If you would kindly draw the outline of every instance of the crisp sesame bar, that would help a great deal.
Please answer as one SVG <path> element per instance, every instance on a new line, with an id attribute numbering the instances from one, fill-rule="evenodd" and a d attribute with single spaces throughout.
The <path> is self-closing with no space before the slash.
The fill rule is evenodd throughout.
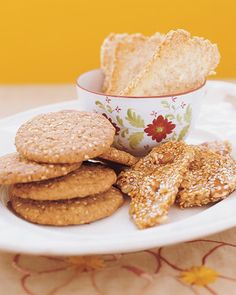
<path id="1" fill-rule="evenodd" d="M 179 192 L 176 201 L 182 208 L 205 205 L 212 202 L 216 202 L 225 198 L 236 188 L 236 163 L 234 159 L 228 155 L 223 155 L 203 147 L 199 146 L 194 146 L 195 155 L 195 159 L 190 165 L 190 170 L 186 175 L 183 182 L 181 184 Z"/>
<path id="2" fill-rule="evenodd" d="M 199 145 L 207 148 L 220 154 L 224 155 L 231 154 L 232 150 L 232 146 L 230 142 L 225 140 L 225 141 L 216 140 L 216 141 L 205 142 Z"/>
<path id="3" fill-rule="evenodd" d="M 180 185 L 189 167 L 190 162 L 194 160 L 194 152 L 192 147 L 187 145 L 183 142 L 176 142 L 172 141 L 156 147 L 145 157 L 141 159 L 131 168 L 124 171 L 119 175 L 117 184 L 124 193 L 128 194 L 131 198 L 130 213 L 139 229 L 150 227 L 160 223 L 166 218 L 169 208 L 174 202 Z"/>

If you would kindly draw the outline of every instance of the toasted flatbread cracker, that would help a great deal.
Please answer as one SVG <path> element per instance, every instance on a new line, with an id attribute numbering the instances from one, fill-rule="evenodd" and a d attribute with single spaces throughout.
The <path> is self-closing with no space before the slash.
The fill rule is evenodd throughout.
<path id="1" fill-rule="evenodd" d="M 114 60 L 114 66 L 111 75 L 111 80 L 108 88 L 106 92 L 108 94 L 118 94 L 127 87 L 130 82 L 136 77 L 147 63 L 153 56 L 156 49 L 160 44 L 163 36 L 159 33 L 157 33 L 150 38 L 144 36 L 140 34 L 133 34 L 128 38 L 118 41 L 115 49 Z"/>
<path id="2" fill-rule="evenodd" d="M 189 165 L 194 158 L 193 147 L 187 145 L 183 142 L 177 142 L 171 141 L 162 145 L 155 147 L 146 157 L 142 158 L 132 167 L 120 173 L 117 183 L 123 193 L 128 194 L 131 198 L 130 213 L 135 223 L 140 229 L 150 227 L 163 222 L 166 218 L 170 207 L 174 202 L 180 185 L 183 180 L 185 175 L 188 171 Z"/>
<path id="3" fill-rule="evenodd" d="M 119 93 L 121 95 L 134 96 L 150 96 L 172 94 L 180 93 L 194 89 L 202 85 L 208 75 L 214 74 L 215 69 L 220 60 L 220 55 L 216 44 L 212 44 L 209 40 L 197 37 L 191 37 L 187 31 L 178 29 L 178 30 L 167 33 L 158 47 L 151 61 L 148 62 L 144 68 L 135 79 L 133 79 L 125 89 Z"/>
<path id="4" fill-rule="evenodd" d="M 126 34 L 128 33 L 120 34 L 111 33 L 107 38 L 105 38 L 101 47 L 100 54 L 101 68 L 104 74 L 104 78 L 103 91 L 105 92 L 107 89 L 110 82 L 110 79 L 114 62 L 115 51 L 118 41 L 126 38 L 130 35 Z"/>
<path id="5" fill-rule="evenodd" d="M 111 33 L 103 42 L 100 53 L 101 67 L 102 70 L 104 74 L 104 80 L 102 92 L 106 92 L 107 90 L 110 86 L 111 80 L 111 76 L 113 71 L 114 65 L 115 56 L 116 48 L 119 42 L 125 42 L 129 40 L 133 36 L 126 33 L 120 34 Z"/>

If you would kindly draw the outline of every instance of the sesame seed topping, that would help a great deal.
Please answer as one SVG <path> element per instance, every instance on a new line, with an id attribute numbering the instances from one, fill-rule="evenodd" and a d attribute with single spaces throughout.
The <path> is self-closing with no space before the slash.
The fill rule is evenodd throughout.
<path id="1" fill-rule="evenodd" d="M 117 184 L 123 192 L 127 194 L 131 197 L 130 212 L 135 222 L 139 228 L 146 228 L 157 224 L 163 221 L 163 217 L 168 213 L 168 209 L 173 203 L 177 194 L 179 185 L 182 181 L 191 161 L 193 160 L 194 156 L 193 148 L 182 142 L 169 142 L 155 148 L 145 157 L 141 159 L 132 167 L 124 171 L 119 175 Z"/>
<path id="2" fill-rule="evenodd" d="M 113 142 L 115 131 L 111 123 L 102 115 L 90 112 L 75 111 L 68 112 L 66 111 L 61 111 L 53 113 L 42 114 L 23 124 L 17 132 L 15 141 L 18 152 L 27 158 L 38 162 L 57 163 L 72 163 L 79 162 L 85 159 L 93 158 L 103 153 L 110 147 Z"/>
<path id="3" fill-rule="evenodd" d="M 216 146 L 215 143 L 212 151 L 208 147 L 213 145 L 208 144 L 207 148 L 201 145 L 194 147 L 195 155 L 195 159 L 190 165 L 190 169 L 180 187 L 180 191 L 177 198 L 177 203 L 182 207 L 202 206 L 212 202 L 216 202 L 224 198 L 232 192 L 236 187 L 236 161 L 227 153 L 218 152 L 215 150 Z"/>

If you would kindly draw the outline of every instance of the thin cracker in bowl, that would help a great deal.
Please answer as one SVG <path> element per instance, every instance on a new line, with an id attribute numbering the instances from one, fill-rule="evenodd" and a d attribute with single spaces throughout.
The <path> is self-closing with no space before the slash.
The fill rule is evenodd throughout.
<path id="1" fill-rule="evenodd" d="M 198 37 L 191 37 L 190 33 L 184 30 L 171 31 L 165 35 L 160 45 L 157 49 L 152 59 L 146 65 L 136 78 L 132 80 L 124 90 L 120 92 L 120 95 L 131 96 L 152 96 L 174 94 L 184 92 L 195 89 L 204 84 L 207 76 L 213 74 L 220 60 L 220 55 L 216 44 L 213 44 L 208 40 Z"/>
<path id="2" fill-rule="evenodd" d="M 124 39 L 119 41 L 114 51 L 114 59 L 113 68 L 111 73 L 109 86 L 106 91 L 106 93 L 111 94 L 117 94 L 127 87 L 130 81 L 134 80 L 146 64 L 153 56 L 156 49 L 160 44 L 163 36 L 159 33 L 155 33 L 152 37 L 145 37 L 141 34 L 137 34 L 129 35 L 129 38 Z"/>

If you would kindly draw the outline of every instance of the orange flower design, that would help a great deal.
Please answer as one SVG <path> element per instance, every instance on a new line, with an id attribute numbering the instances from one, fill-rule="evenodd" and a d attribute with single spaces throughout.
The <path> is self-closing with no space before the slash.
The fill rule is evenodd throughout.
<path id="1" fill-rule="evenodd" d="M 177 247 L 186 253 L 183 259 L 178 256 L 173 255 L 173 251 L 169 250 L 164 247 L 157 249 L 148 250 L 133 254 L 106 255 L 94 256 L 85 256 L 53 257 L 43 256 L 36 258 L 26 256 L 18 254 L 13 257 L 13 265 L 15 269 L 21 273 L 20 283 L 25 295 L 35 295 L 40 294 L 37 290 L 41 285 L 42 279 L 50 282 L 45 290 L 45 295 L 69 294 L 69 285 L 73 283 L 81 284 L 81 280 L 86 277 L 86 288 L 90 290 L 93 294 L 107 295 L 106 288 L 103 284 L 107 277 L 122 294 L 123 286 L 117 278 L 116 273 L 124 272 L 122 279 L 125 281 L 131 278 L 125 274 L 128 272 L 133 275 L 133 280 L 142 281 L 142 286 L 140 290 L 140 284 L 127 284 L 127 295 L 131 289 L 134 294 L 145 295 L 148 294 L 156 294 L 156 290 L 165 290 L 166 282 L 163 278 L 167 278 L 174 288 L 178 287 L 178 290 L 183 290 L 183 294 L 191 294 L 184 292 L 188 289 L 193 294 L 201 294 L 204 289 L 204 294 L 215 295 L 226 294 L 217 289 L 217 285 L 221 280 L 225 285 L 227 282 L 236 285 L 236 278 L 223 273 L 221 269 L 214 269 L 211 264 L 210 257 L 217 251 L 222 248 L 228 247 L 236 250 L 236 244 L 213 240 L 202 239 L 188 242 L 175 247 Z M 192 265 L 191 258 L 192 250 L 187 246 L 194 243 L 204 243 L 206 249 Z M 32 263 L 32 259 L 40 259 L 40 263 Z M 44 260 L 45 267 L 42 268 L 42 260 Z M 165 294 L 172 294 L 169 289 Z M 147 269 L 146 261 L 150 262 Z M 134 293 L 134 288 L 136 288 L 137 293 Z M 55 280 L 55 284 L 50 283 Z M 63 273 L 67 274 L 65 277 Z"/>
<path id="2" fill-rule="evenodd" d="M 187 270 L 183 271 L 182 272 L 180 275 L 181 280 L 185 283 L 191 285 L 201 286 L 202 287 L 215 282 L 218 278 L 219 274 L 213 269 L 203 265 L 199 266 L 194 266 Z"/>
<path id="3" fill-rule="evenodd" d="M 156 142 L 160 142 L 167 137 L 168 134 L 171 134 L 176 125 L 171 122 L 173 121 L 169 121 L 161 115 L 152 121 L 152 124 L 147 125 L 147 126 L 144 130 L 147 134 L 147 135 L 152 137 L 152 139 L 158 141 Z"/>

